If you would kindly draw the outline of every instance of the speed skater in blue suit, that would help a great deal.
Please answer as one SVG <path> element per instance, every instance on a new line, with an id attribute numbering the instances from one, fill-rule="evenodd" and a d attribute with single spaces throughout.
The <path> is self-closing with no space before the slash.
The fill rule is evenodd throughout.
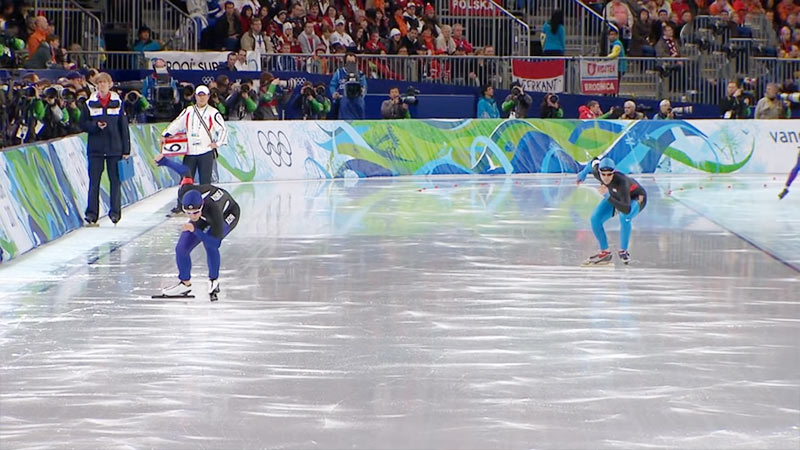
<path id="1" fill-rule="evenodd" d="M 784 188 L 778 195 L 779 199 L 783 199 L 789 192 L 789 189 L 792 183 L 795 179 L 800 171 L 800 152 L 798 152 L 797 160 L 795 166 L 791 170 Z"/>
<path id="2" fill-rule="evenodd" d="M 599 253 L 588 258 L 583 265 L 601 265 L 610 264 L 612 260 L 612 254 L 609 250 L 608 240 L 603 224 L 618 213 L 620 222 L 620 248 L 618 255 L 624 264 L 629 264 L 631 257 L 628 250 L 632 225 L 632 220 L 646 207 L 647 197 L 646 192 L 636 180 L 615 170 L 615 163 L 609 156 L 601 159 L 594 158 L 577 176 L 577 183 L 583 183 L 590 171 L 600 183 L 599 191 L 603 197 L 593 213 L 591 219 L 592 230 L 598 242 L 600 249 Z"/>
<path id="3" fill-rule="evenodd" d="M 179 273 L 179 284 L 162 290 L 162 296 L 187 296 L 191 291 L 191 251 L 202 242 L 206 252 L 209 275 L 209 285 L 208 292 L 212 301 L 216 301 L 219 291 L 219 273 L 221 261 L 219 249 L 223 239 L 237 226 L 240 215 L 239 205 L 226 190 L 209 184 L 201 185 L 194 184 L 188 169 L 183 165 L 159 154 L 155 160 L 158 165 L 170 168 L 182 177 L 179 198 L 183 209 L 190 221 L 184 224 L 176 248 L 176 261 Z"/>

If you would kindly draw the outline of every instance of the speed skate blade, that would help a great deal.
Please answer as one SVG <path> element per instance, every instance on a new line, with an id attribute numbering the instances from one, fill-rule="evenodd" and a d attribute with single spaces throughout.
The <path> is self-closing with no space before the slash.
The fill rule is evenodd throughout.
<path id="1" fill-rule="evenodd" d="M 166 299 L 185 298 L 195 298 L 195 296 L 191 294 L 183 295 L 171 295 L 160 294 L 156 295 L 152 295 L 151 299 Z"/>

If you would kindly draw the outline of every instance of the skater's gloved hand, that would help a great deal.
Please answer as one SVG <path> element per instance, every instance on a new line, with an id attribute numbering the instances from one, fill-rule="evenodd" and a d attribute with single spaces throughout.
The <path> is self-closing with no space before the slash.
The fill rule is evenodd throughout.
<path id="1" fill-rule="evenodd" d="M 600 193 L 600 194 L 605 196 L 608 192 L 608 189 L 606 185 L 601 184 L 598 188 L 598 190 Z"/>
<path id="2" fill-rule="evenodd" d="M 194 232 L 195 228 L 193 224 L 191 223 L 187 223 L 183 225 L 182 230 L 183 231 L 185 231 Z"/>

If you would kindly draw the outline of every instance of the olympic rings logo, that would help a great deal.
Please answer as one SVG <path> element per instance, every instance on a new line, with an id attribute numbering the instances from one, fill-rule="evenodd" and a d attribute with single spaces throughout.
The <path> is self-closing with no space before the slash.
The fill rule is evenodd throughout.
<path id="1" fill-rule="evenodd" d="M 284 166 L 291 167 L 292 163 L 292 150 L 288 139 L 283 131 L 274 132 L 270 130 L 266 133 L 260 129 L 257 133 L 257 138 L 263 152 L 270 157 L 272 163 L 279 167 Z"/>

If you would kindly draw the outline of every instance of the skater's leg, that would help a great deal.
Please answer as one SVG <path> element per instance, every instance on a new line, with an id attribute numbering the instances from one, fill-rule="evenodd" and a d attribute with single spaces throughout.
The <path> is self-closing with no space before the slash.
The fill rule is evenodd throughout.
<path id="1" fill-rule="evenodd" d="M 195 234 L 188 231 L 183 231 L 180 236 L 176 248 L 176 261 L 179 272 L 179 278 L 181 281 L 188 282 L 191 278 L 191 259 L 190 252 L 200 243 L 200 239 Z"/>
<path id="2" fill-rule="evenodd" d="M 798 158 L 796 163 L 790 173 L 785 186 L 788 189 L 797 176 L 800 171 L 800 153 L 798 153 Z"/>
<path id="3" fill-rule="evenodd" d="M 591 223 L 593 232 L 602 251 L 606 251 L 608 248 L 607 236 L 603 226 L 604 222 L 610 219 L 613 215 L 614 208 L 612 204 L 603 198 L 597 206 L 591 217 Z"/>
<path id="4" fill-rule="evenodd" d="M 215 280 L 219 278 L 219 273 L 221 262 L 221 258 L 219 250 L 219 246 L 208 244 L 204 242 L 204 246 L 207 257 L 207 264 L 209 272 L 209 280 Z M 229 225 L 225 225 L 223 228 L 223 239 L 230 231 Z"/>
<path id="5" fill-rule="evenodd" d="M 619 213 L 620 227 L 620 250 L 627 250 L 629 243 L 631 231 L 631 221 L 640 211 L 640 203 L 635 200 L 631 202 L 631 208 L 628 214 Z"/>

